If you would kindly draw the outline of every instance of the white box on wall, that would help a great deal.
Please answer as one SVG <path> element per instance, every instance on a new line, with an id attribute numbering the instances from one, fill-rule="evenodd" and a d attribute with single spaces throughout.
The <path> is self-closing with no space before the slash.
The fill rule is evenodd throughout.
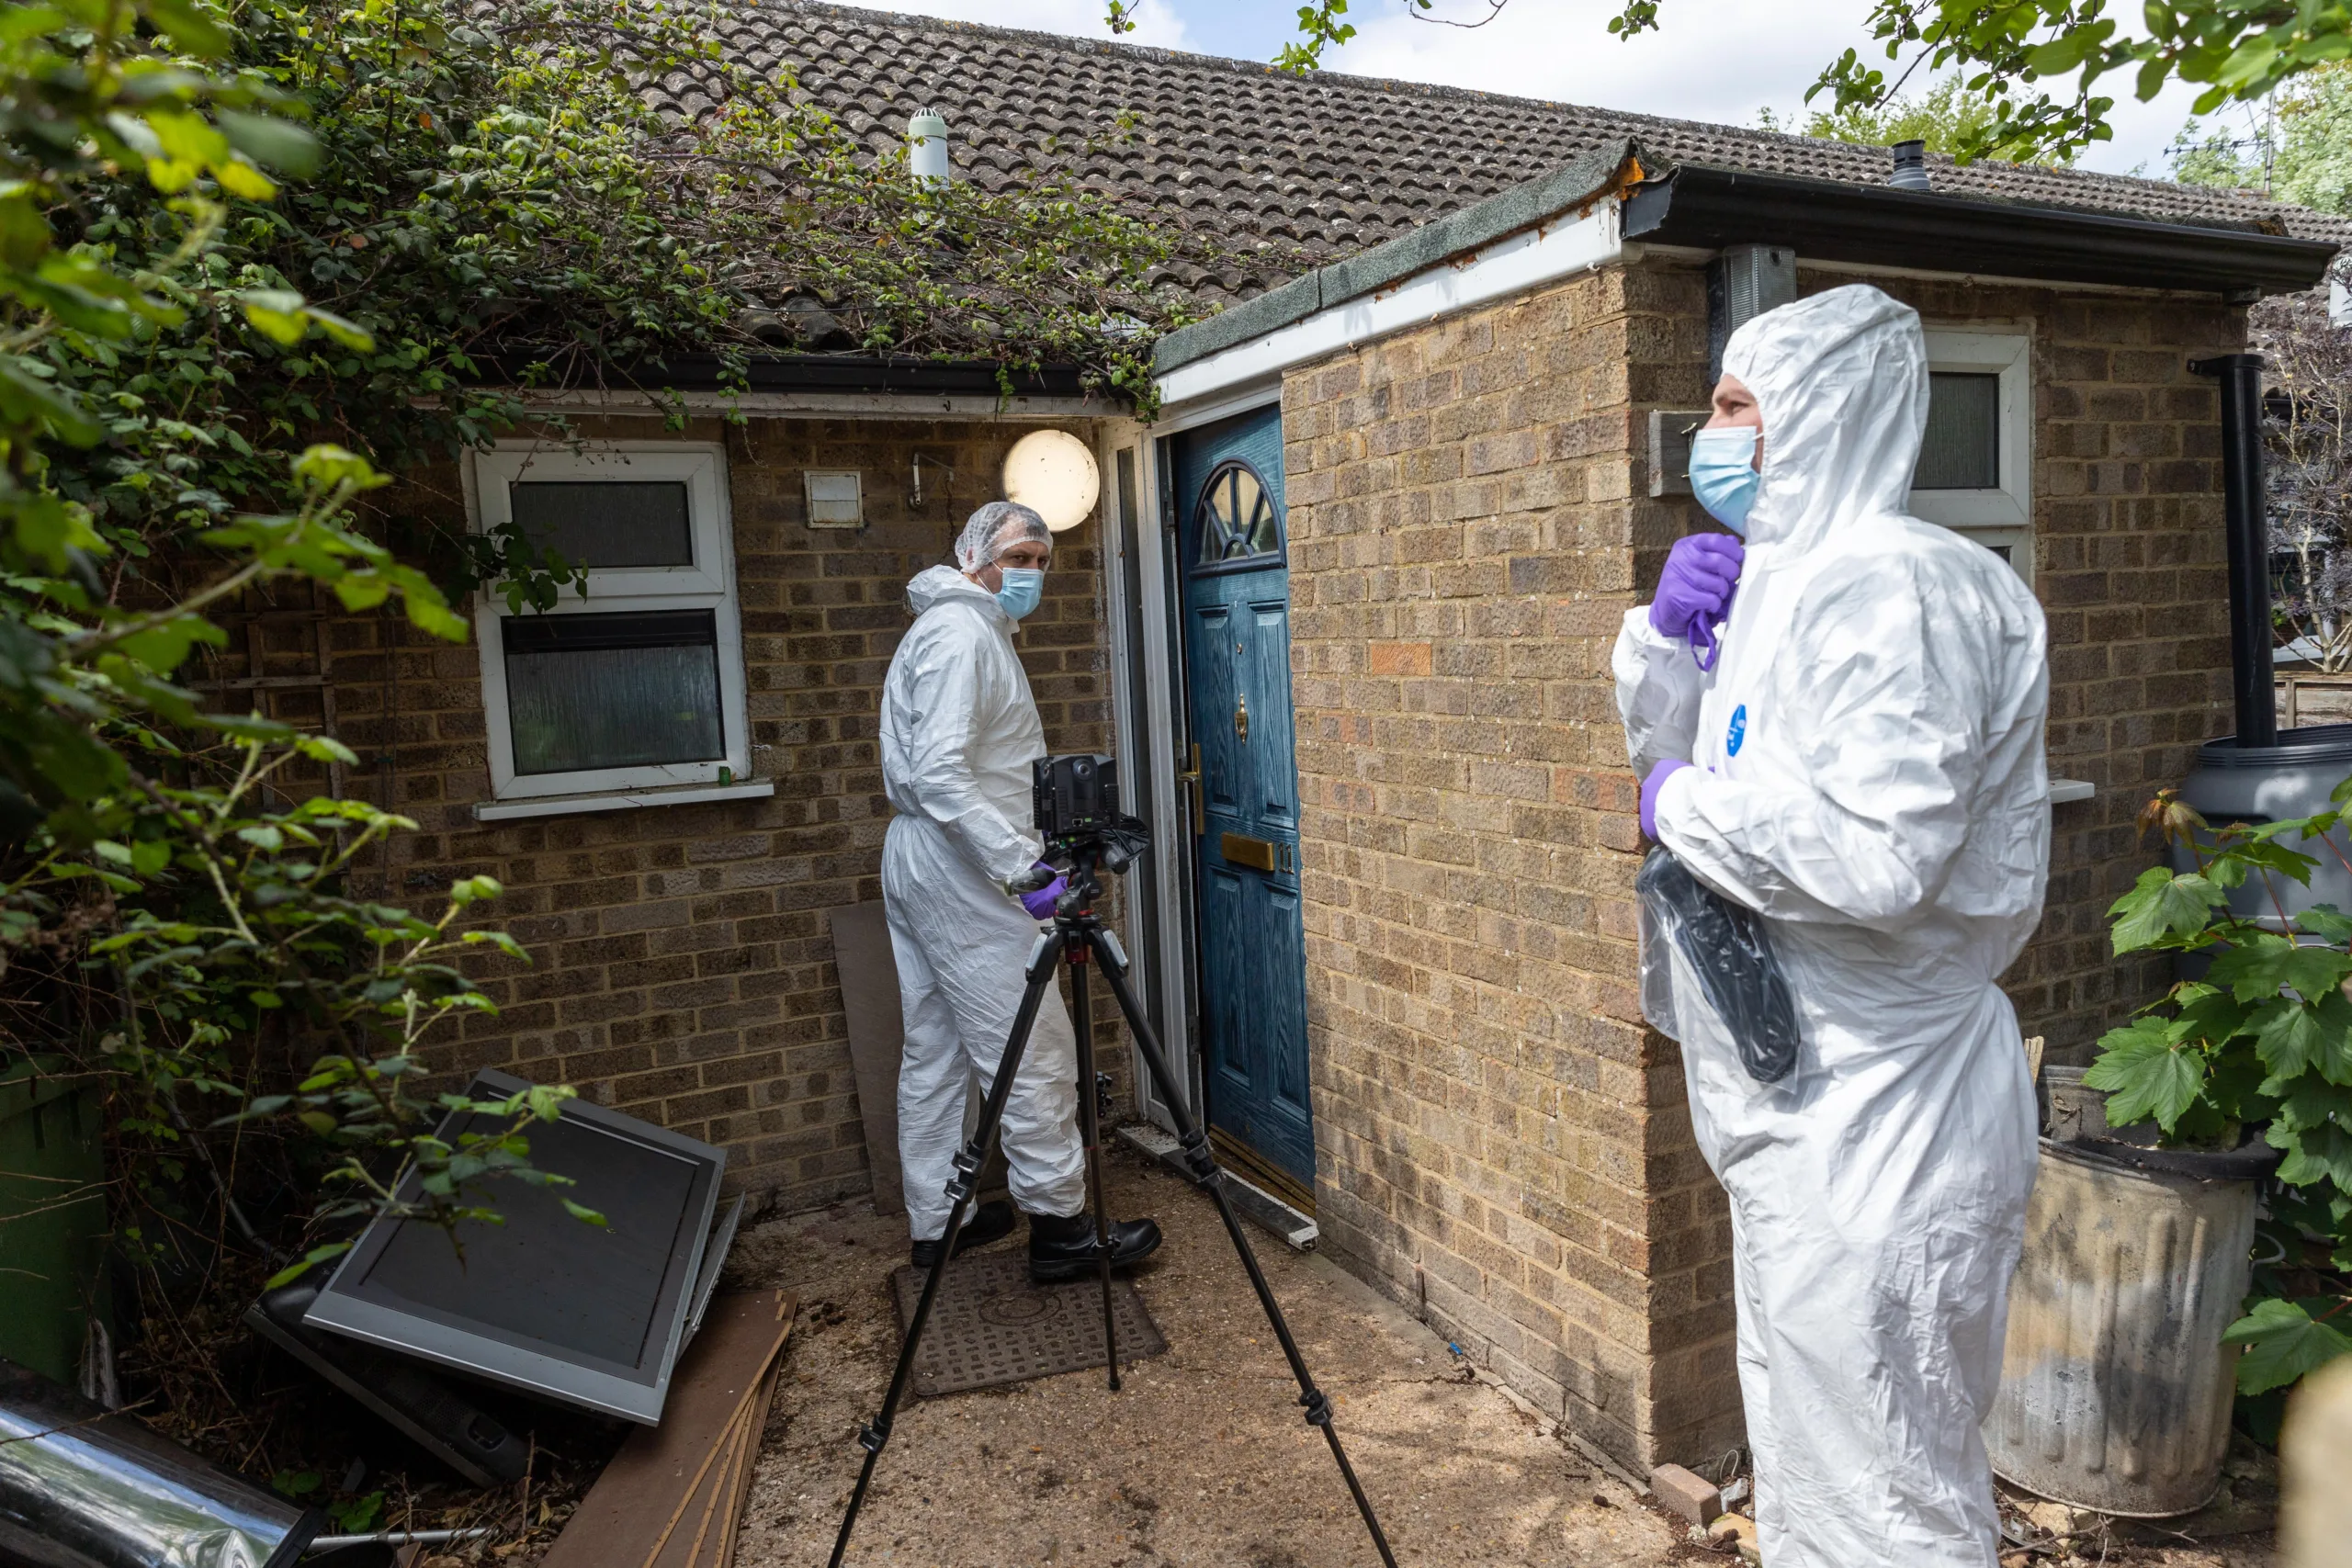
<path id="1" fill-rule="evenodd" d="M 806 470 L 804 476 L 808 524 L 811 528 L 858 528 L 864 526 L 861 472 L 854 470 Z"/>

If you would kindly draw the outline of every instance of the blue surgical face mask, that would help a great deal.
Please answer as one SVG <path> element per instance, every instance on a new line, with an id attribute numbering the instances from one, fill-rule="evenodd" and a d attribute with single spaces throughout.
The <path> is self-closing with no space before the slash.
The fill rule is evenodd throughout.
<path id="1" fill-rule="evenodd" d="M 1000 605 L 1010 618 L 1017 623 L 1037 608 L 1041 601 L 1045 571 L 1041 569 L 1004 568 L 1001 571 L 1001 584 L 995 596 Z"/>
<path id="2" fill-rule="evenodd" d="M 1744 537 L 1747 521 L 1761 480 L 1754 463 L 1759 432 L 1752 425 L 1700 430 L 1692 437 L 1689 473 L 1694 494 L 1710 516 Z"/>

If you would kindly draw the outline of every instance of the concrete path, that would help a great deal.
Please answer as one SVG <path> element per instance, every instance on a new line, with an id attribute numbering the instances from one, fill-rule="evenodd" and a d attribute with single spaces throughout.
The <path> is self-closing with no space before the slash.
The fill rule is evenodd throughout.
<path id="1" fill-rule="evenodd" d="M 913 1568 L 1370 1568 L 1376 1561 L 1321 1439 L 1300 1419 L 1294 1387 L 1210 1203 L 1187 1183 L 1120 1148 L 1108 1165 L 1114 1213 L 1159 1217 L 1170 1239 L 1136 1282 L 1171 1348 L 1131 1368 L 1124 1391 L 1109 1394 L 1099 1371 L 913 1403 L 901 1412 L 851 1551 L 851 1563 Z M 1681 1530 L 1477 1374 L 1410 1314 L 1319 1257 L 1295 1254 L 1254 1227 L 1250 1235 L 1319 1382 L 1334 1396 L 1340 1433 L 1406 1568 L 1645 1568 L 1738 1561 L 1687 1543 Z M 729 1284 L 793 1288 L 802 1302 L 744 1522 L 740 1568 L 820 1568 L 863 1455 L 854 1434 L 876 1408 L 899 1338 L 885 1280 L 907 1256 L 903 1216 L 882 1220 L 862 1201 L 768 1223 L 740 1239 L 729 1269 Z M 2199 1548 L 2085 1540 L 2079 1562 L 2120 1568 L 2274 1568 L 2267 1534 Z"/>
<path id="2" fill-rule="evenodd" d="M 1121 1150 L 1110 1163 L 1113 1212 L 1159 1217 L 1169 1241 L 1136 1281 L 1171 1348 L 1133 1367 L 1122 1393 L 1108 1393 L 1099 1371 L 915 1403 L 900 1416 L 852 1548 L 851 1562 L 926 1568 L 1000 1568 L 1085 1563 L 1109 1568 L 1361 1568 L 1376 1561 L 1321 1438 L 1301 1420 L 1295 1388 L 1209 1201 L 1187 1183 Z M 1476 1376 L 1415 1318 L 1328 1262 L 1253 1230 L 1250 1236 L 1318 1382 L 1334 1396 L 1340 1433 L 1403 1562 L 1416 1568 L 1606 1568 L 1674 1561 L 1674 1531 L 1627 1490 Z M 853 1434 L 877 1404 L 899 1340 L 884 1280 L 906 1257 L 904 1217 L 878 1220 L 863 1201 L 769 1223 L 739 1240 L 729 1281 L 794 1288 L 802 1301 L 746 1518 L 741 1557 L 745 1568 L 813 1568 L 825 1562 L 861 1454 Z"/>

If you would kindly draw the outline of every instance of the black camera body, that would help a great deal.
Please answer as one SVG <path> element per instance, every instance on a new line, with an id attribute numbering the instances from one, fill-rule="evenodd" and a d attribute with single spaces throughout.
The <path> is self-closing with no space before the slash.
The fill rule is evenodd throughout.
<path id="1" fill-rule="evenodd" d="M 1033 765 L 1034 825 L 1048 843 L 1107 832 L 1121 826 L 1115 758 L 1097 753 L 1040 757 Z"/>

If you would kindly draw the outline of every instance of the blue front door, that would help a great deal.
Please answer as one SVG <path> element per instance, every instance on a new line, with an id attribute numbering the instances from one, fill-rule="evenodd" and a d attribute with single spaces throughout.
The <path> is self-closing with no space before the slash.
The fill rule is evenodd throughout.
<path id="1" fill-rule="evenodd" d="M 1210 1125 L 1312 1190 L 1315 1163 L 1310 1111 L 1288 617 L 1288 581 L 1279 409 L 1268 409 L 1173 437 L 1173 498 L 1178 509 L 1191 734 L 1199 746 L 1200 811 L 1196 818 L 1201 1012 Z"/>

